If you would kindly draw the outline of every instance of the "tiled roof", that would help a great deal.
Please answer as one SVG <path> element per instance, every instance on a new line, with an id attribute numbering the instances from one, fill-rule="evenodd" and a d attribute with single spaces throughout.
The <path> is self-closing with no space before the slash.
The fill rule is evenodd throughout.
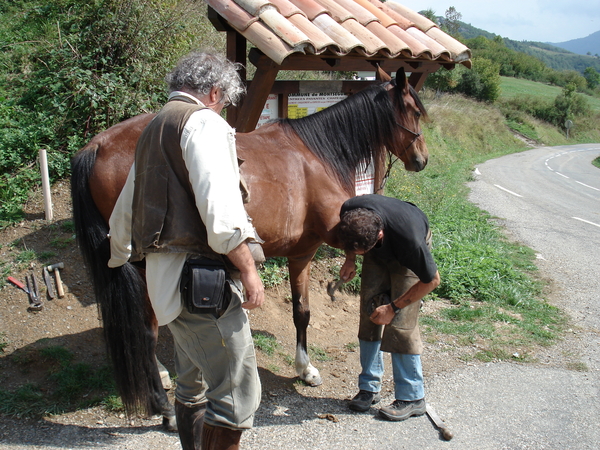
<path id="1" fill-rule="evenodd" d="M 433 22 L 414 11 L 392 0 L 383 3 L 378 0 L 206 0 L 208 4 L 236 30 L 261 51 L 279 65 L 292 53 L 301 53 L 319 55 L 378 57 L 437 61 L 441 63 L 461 63 L 469 67 L 471 54 L 468 48 L 444 32 Z"/>

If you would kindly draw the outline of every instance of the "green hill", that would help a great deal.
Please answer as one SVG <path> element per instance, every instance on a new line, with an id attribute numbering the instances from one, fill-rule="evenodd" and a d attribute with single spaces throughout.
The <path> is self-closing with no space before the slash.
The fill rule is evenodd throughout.
<path id="1" fill-rule="evenodd" d="M 600 58 L 593 56 L 576 54 L 562 48 L 546 43 L 530 41 L 516 41 L 503 37 L 503 41 L 508 48 L 536 57 L 549 67 L 556 70 L 573 70 L 582 73 L 588 67 L 593 67 L 596 71 L 600 72 Z M 497 35 L 475 27 L 460 21 L 459 33 L 465 39 L 470 39 L 482 36 L 489 40 L 494 39 Z"/>

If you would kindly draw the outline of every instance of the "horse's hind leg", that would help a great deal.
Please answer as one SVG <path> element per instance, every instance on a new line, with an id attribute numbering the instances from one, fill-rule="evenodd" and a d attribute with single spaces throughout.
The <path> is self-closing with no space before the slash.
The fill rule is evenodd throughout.
<path id="1" fill-rule="evenodd" d="M 307 329 L 310 320 L 309 289 L 310 263 L 314 253 L 307 256 L 296 258 L 288 257 L 288 264 L 292 294 L 293 316 L 297 334 L 297 341 L 295 363 L 295 368 L 299 377 L 309 385 L 317 386 L 323 383 L 319 372 L 310 362 L 307 350 Z"/>
<path id="2" fill-rule="evenodd" d="M 161 414 L 163 418 L 162 424 L 166 431 L 177 431 L 177 426 L 174 406 L 169 401 L 159 369 L 159 364 L 166 371 L 156 357 L 156 345 L 158 337 L 158 324 L 151 308 L 149 299 L 147 297 L 147 309 L 146 311 L 148 328 L 147 332 L 152 336 L 148 341 L 151 347 L 148 351 L 147 355 L 153 355 L 153 364 L 155 368 L 152 372 L 150 379 L 148 380 L 150 397 L 149 402 L 151 406 L 151 414 Z"/>

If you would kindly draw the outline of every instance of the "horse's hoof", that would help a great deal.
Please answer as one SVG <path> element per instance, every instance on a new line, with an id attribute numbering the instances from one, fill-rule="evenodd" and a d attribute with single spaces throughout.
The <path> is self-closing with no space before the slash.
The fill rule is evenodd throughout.
<path id="1" fill-rule="evenodd" d="M 310 374 L 303 380 L 305 383 L 312 387 L 314 387 L 318 386 L 322 384 L 322 380 L 321 376 L 317 374 L 317 375 Z"/>
<path id="2" fill-rule="evenodd" d="M 178 430 L 177 426 L 176 417 L 175 415 L 169 416 L 164 415 L 166 416 L 163 416 L 163 420 L 162 424 L 165 431 L 173 432 L 177 432 Z"/>
<path id="3" fill-rule="evenodd" d="M 299 377 L 308 385 L 314 387 L 318 386 L 322 384 L 322 379 L 318 370 L 310 364 L 302 373 Z"/>

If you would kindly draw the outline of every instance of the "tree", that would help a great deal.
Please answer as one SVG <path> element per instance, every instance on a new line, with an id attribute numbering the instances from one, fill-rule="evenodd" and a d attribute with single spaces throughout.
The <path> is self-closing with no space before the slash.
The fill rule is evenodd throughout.
<path id="1" fill-rule="evenodd" d="M 454 6 L 450 6 L 446 12 L 445 11 L 444 28 L 447 33 L 453 36 L 457 36 L 460 28 L 460 19 L 462 18 L 462 14 L 456 10 Z"/>
<path id="2" fill-rule="evenodd" d="M 476 99 L 493 103 L 498 97 L 500 93 L 500 77 L 499 73 L 500 67 L 497 63 L 485 58 L 477 57 L 473 59 L 473 68 L 469 71 L 464 71 L 458 84 L 456 90 Z"/>
<path id="3" fill-rule="evenodd" d="M 421 11 L 420 10 L 420 14 L 427 18 L 433 22 L 437 25 L 439 25 L 437 15 L 436 17 L 436 12 L 431 8 L 429 8 L 429 9 Z"/>
<path id="4" fill-rule="evenodd" d="M 584 71 L 584 76 L 587 82 L 587 84 L 590 89 L 594 89 L 600 85 L 600 73 L 599 73 L 592 67 L 587 67 Z"/>

